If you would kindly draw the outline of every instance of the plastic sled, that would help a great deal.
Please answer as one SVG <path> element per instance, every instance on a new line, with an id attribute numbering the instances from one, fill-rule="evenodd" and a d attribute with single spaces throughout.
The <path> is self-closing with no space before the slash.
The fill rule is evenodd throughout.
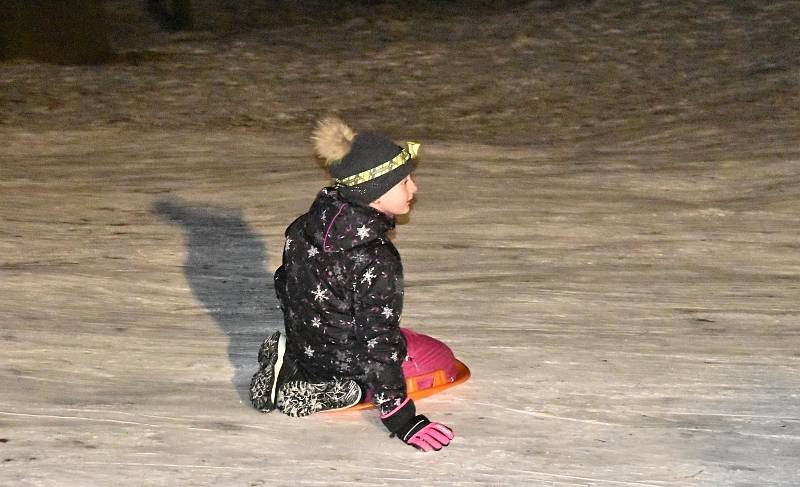
<path id="1" fill-rule="evenodd" d="M 438 393 L 467 381 L 471 374 L 469 368 L 462 362 L 456 359 L 449 347 L 437 339 L 403 328 L 402 331 L 406 339 L 409 357 L 403 364 L 403 370 L 405 377 L 407 394 L 415 401 Z M 352 407 L 338 411 L 351 411 L 372 408 L 371 394 L 367 394 L 362 402 Z"/>

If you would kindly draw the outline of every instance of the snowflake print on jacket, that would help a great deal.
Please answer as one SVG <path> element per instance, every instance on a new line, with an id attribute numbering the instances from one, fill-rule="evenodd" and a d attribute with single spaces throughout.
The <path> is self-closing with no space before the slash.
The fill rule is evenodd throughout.
<path id="1" fill-rule="evenodd" d="M 353 379 L 373 393 L 373 401 L 383 414 L 390 412 L 405 399 L 406 393 L 400 358 L 406 357 L 406 344 L 399 328 L 403 297 L 403 280 L 400 256 L 386 235 L 394 226 L 394 220 L 376 209 L 347 202 L 335 188 L 325 188 L 318 195 L 309 212 L 295 220 L 287 229 L 283 263 L 275 274 L 276 291 L 284 313 L 287 339 L 287 353 L 304 376 L 313 381 L 335 378 Z"/>

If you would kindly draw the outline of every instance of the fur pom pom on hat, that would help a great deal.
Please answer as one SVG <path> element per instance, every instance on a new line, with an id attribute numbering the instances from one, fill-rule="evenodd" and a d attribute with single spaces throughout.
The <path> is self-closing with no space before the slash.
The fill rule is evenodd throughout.
<path id="1" fill-rule="evenodd" d="M 382 135 L 370 133 L 356 133 L 339 118 L 329 117 L 319 121 L 311 136 L 316 152 L 324 161 L 340 193 L 349 200 L 358 204 L 367 205 L 376 200 L 411 173 L 413 167 L 412 160 L 416 155 L 418 144 L 409 143 L 406 150 Z"/>
<path id="2" fill-rule="evenodd" d="M 326 166 L 340 160 L 349 153 L 356 133 L 340 119 L 335 117 L 328 117 L 318 122 L 312 136 L 316 152 L 325 162 Z"/>

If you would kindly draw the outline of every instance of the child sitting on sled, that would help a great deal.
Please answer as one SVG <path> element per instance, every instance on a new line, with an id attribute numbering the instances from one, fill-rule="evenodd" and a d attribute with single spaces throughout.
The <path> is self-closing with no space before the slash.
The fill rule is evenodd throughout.
<path id="1" fill-rule="evenodd" d="M 277 409 L 291 416 L 303 416 L 322 411 L 349 408 L 369 394 L 389 432 L 411 446 L 427 451 L 438 450 L 448 445 L 454 436 L 451 429 L 417 414 L 413 400 L 407 394 L 403 367 L 408 355 L 413 356 L 412 345 L 434 339 L 399 328 L 403 297 L 403 278 L 400 256 L 386 234 L 395 227 L 395 216 L 408 213 L 417 188 L 411 174 L 419 145 L 410 141 L 403 149 L 382 135 L 355 132 L 338 118 L 328 118 L 318 124 L 312 136 L 317 153 L 324 159 L 336 185 L 321 190 L 308 212 L 297 219 L 287 228 L 282 264 L 275 274 L 275 289 L 284 314 L 285 336 L 278 331 L 265 340 L 258 354 L 260 368 L 251 381 L 250 395 L 254 406 L 263 413 Z"/>

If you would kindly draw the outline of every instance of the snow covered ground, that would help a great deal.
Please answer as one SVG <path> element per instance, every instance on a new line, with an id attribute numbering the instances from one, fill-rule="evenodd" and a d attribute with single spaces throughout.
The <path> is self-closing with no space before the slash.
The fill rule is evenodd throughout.
<path id="1" fill-rule="evenodd" d="M 430 12 L 431 20 L 385 6 L 381 14 L 332 25 L 301 18 L 289 27 L 220 32 L 213 24 L 190 34 L 164 34 L 118 2 L 105 3 L 128 22 L 117 25 L 116 49 L 151 52 L 142 63 L 67 68 L 20 61 L 0 66 L 0 478 L 0 486 L 202 485 L 359 485 L 726 486 L 800 486 L 800 148 L 798 16 L 790 1 L 769 3 L 682 2 L 673 10 L 645 1 L 635 8 L 598 0 L 589 6 L 523 5 L 517 13 L 486 11 L 481 19 Z M 470 382 L 419 403 L 420 411 L 453 427 L 458 437 L 446 451 L 423 455 L 387 436 L 373 412 L 339 413 L 300 419 L 254 412 L 243 398 L 261 338 L 281 326 L 270 279 L 279 262 L 283 228 L 304 211 L 326 179 L 312 157 L 308 134 L 314 117 L 339 112 L 357 128 L 379 127 L 395 138 L 422 141 L 418 203 L 394 239 L 404 259 L 407 288 L 403 324 L 445 340 L 474 373 Z M 350 31 L 361 55 L 340 52 Z M 339 98 L 327 88 L 348 86 Z M 629 65 L 613 54 L 628 52 Z"/>

